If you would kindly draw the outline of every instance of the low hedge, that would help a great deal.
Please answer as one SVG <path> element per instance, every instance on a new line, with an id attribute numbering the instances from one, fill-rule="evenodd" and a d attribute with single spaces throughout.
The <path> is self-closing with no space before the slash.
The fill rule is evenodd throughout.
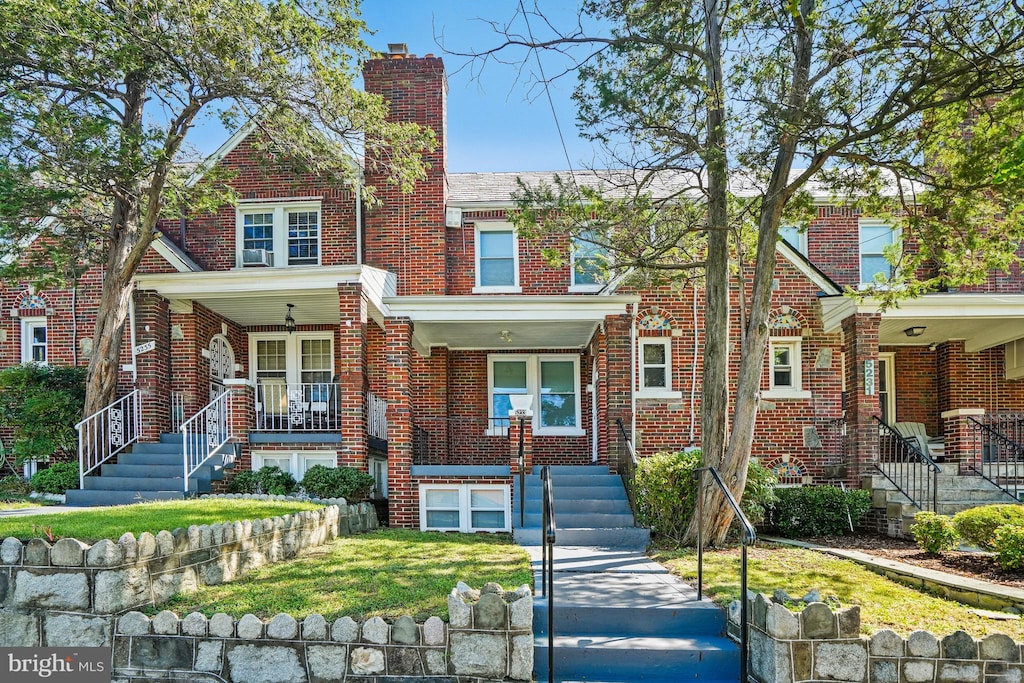
<path id="1" fill-rule="evenodd" d="M 843 535 L 850 532 L 850 522 L 855 528 L 861 518 L 870 509 L 871 495 L 869 491 L 857 489 L 846 490 L 833 486 L 812 486 L 808 487 L 782 488 L 776 490 L 777 501 L 770 509 L 768 517 L 769 525 L 785 537 L 808 537 L 834 535 Z"/>
<path id="2" fill-rule="evenodd" d="M 994 542 L 996 529 L 1006 524 L 1024 526 L 1024 506 L 1016 504 L 996 504 L 977 507 L 959 512 L 953 518 L 953 523 L 961 539 L 966 543 L 990 550 L 995 549 Z"/>
<path id="3" fill-rule="evenodd" d="M 371 475 L 358 469 L 350 467 L 326 467 L 322 465 L 315 465 L 307 471 L 301 483 L 302 488 L 311 496 L 325 499 L 330 498 L 344 498 L 350 502 L 357 502 L 369 498 L 375 482 Z"/>

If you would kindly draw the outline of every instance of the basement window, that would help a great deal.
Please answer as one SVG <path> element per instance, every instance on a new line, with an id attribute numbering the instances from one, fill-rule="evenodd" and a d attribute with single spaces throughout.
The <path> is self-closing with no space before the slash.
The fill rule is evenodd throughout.
<path id="1" fill-rule="evenodd" d="M 508 485 L 464 484 L 432 485 L 420 485 L 420 522 L 421 530 L 472 532 L 510 532 L 510 494 Z"/>

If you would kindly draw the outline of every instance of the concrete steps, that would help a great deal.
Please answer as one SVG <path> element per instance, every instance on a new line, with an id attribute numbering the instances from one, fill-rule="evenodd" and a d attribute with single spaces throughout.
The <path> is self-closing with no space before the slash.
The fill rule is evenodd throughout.
<path id="1" fill-rule="evenodd" d="M 554 508 L 557 527 L 557 541 L 559 545 L 580 546 L 646 548 L 650 538 L 649 530 L 636 526 L 620 477 L 609 473 L 608 467 L 590 466 L 552 466 L 551 470 L 555 501 Z M 539 473 L 541 467 L 534 467 L 535 473 L 524 477 L 524 518 L 521 524 L 519 478 L 514 477 L 513 508 L 513 531 L 516 542 L 525 546 L 541 545 L 542 489 Z"/>
<path id="2" fill-rule="evenodd" d="M 184 499 L 188 495 L 211 491 L 211 481 L 223 479 L 224 466 L 219 455 L 212 458 L 189 477 L 186 495 L 182 438 L 180 434 L 163 434 L 159 442 L 133 444 L 130 451 L 118 455 L 117 462 L 102 465 L 98 474 L 86 476 L 82 490 L 69 490 L 66 495 L 66 504 L 70 506 L 96 506 L 130 504 L 144 501 Z"/>

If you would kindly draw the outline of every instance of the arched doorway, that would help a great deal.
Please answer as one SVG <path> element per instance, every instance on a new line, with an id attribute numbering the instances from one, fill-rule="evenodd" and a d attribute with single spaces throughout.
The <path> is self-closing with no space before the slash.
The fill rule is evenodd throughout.
<path id="1" fill-rule="evenodd" d="M 210 386 L 210 400 L 214 399 L 225 391 L 224 380 L 234 378 L 234 356 L 232 348 L 225 336 L 218 334 L 211 339 L 209 348 Z"/>

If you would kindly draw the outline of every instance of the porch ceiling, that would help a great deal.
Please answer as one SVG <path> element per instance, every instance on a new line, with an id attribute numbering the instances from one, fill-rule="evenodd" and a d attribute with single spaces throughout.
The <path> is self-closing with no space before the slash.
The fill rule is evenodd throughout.
<path id="1" fill-rule="evenodd" d="M 975 352 L 1001 345 L 1024 337 L 1024 295 L 966 294 L 934 294 L 902 302 L 899 308 L 883 312 L 879 330 L 879 344 L 889 346 L 917 346 L 937 344 L 952 340 L 964 340 L 966 352 Z M 870 300 L 859 304 L 851 299 L 835 297 L 833 302 L 822 300 L 823 320 L 832 321 L 832 329 L 837 329 L 842 319 L 854 313 L 877 312 L 877 304 Z M 924 327 L 923 333 L 915 337 L 908 336 L 905 331 L 912 327 Z"/>
<path id="2" fill-rule="evenodd" d="M 391 316 L 409 317 L 414 323 L 414 342 L 422 351 L 436 345 L 458 350 L 517 350 L 569 348 L 582 348 L 589 343 L 595 331 L 608 315 L 628 314 L 630 305 L 638 301 L 638 297 L 630 295 L 580 296 L 475 295 L 436 297 L 393 297 L 384 299 Z"/>

